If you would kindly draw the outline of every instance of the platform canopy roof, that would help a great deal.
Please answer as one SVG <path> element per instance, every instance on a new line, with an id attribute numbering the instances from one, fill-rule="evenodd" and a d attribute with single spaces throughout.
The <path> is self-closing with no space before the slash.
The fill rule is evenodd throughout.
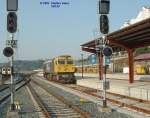
<path id="1" fill-rule="evenodd" d="M 133 24 L 129 26 L 118 30 L 114 32 L 108 34 L 107 36 L 107 40 L 109 40 L 110 47 L 111 45 L 114 51 L 117 51 L 127 49 L 133 49 L 143 47 L 150 46 L 150 18 L 149 18 L 147 19 L 146 19 L 137 23 Z M 95 49 L 95 44 L 97 44 L 97 41 L 95 40 L 93 40 L 91 41 L 81 45 L 82 49 L 83 50 L 89 52 L 95 53 L 96 52 Z"/>
<path id="2" fill-rule="evenodd" d="M 150 53 L 144 53 L 146 54 L 141 54 L 135 57 L 134 60 L 137 61 L 141 61 L 150 60 Z"/>

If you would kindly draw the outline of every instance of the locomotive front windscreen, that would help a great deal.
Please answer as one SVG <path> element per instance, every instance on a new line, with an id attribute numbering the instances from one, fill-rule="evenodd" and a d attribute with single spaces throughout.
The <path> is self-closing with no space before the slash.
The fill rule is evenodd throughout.
<path id="1" fill-rule="evenodd" d="M 58 64 L 65 64 L 65 61 L 64 60 L 60 60 L 59 59 Z"/>
<path id="2" fill-rule="evenodd" d="M 67 64 L 73 64 L 73 62 L 74 61 L 71 60 L 67 61 Z"/>

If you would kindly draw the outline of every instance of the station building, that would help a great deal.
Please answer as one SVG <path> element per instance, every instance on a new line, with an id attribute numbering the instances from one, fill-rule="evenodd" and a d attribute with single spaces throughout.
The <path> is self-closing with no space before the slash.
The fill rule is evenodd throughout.
<path id="1" fill-rule="evenodd" d="M 150 32 L 150 23 L 149 25 L 150 19 L 150 7 L 143 7 L 139 14 L 138 15 L 135 19 L 131 19 L 124 27 L 107 35 L 106 38 L 112 48 L 114 52 L 126 51 L 128 56 L 129 73 L 129 82 L 132 83 L 134 82 L 134 74 L 135 70 L 134 63 L 134 57 L 135 57 L 134 53 L 135 49 L 139 48 L 146 47 L 150 46 L 149 36 Z M 102 53 L 97 52 L 97 46 L 98 46 L 102 43 L 98 42 L 103 38 L 101 37 L 99 37 L 87 42 L 81 45 L 82 50 L 93 54 L 97 54 L 98 56 L 98 64 L 100 79 L 102 79 L 104 70 L 103 67 L 103 57 Z M 117 64 L 114 63 L 113 68 L 113 72 L 115 70 L 116 72 L 115 68 L 119 69 L 119 68 L 120 66 Z M 114 65 L 119 66 L 119 67 L 116 67 Z M 123 65 L 124 67 L 125 63 L 125 61 Z M 83 66 L 82 69 L 83 71 Z"/>

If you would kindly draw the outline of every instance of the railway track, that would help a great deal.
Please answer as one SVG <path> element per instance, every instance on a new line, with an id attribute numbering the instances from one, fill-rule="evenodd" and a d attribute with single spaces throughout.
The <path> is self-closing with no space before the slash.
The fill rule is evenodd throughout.
<path id="1" fill-rule="evenodd" d="M 1 85 L 0 92 L 1 92 L 9 87 L 7 86 L 9 85 Z"/>
<path id="2" fill-rule="evenodd" d="M 145 114 L 150 115 L 150 101 L 148 101 L 140 99 L 127 96 L 118 94 L 117 93 L 107 92 L 107 98 L 105 99 L 109 100 L 107 101 L 112 103 L 118 105 L 121 107 L 127 108 L 135 111 L 144 113 Z M 78 85 L 65 85 L 61 84 L 61 85 L 72 89 L 75 90 L 82 92 L 87 94 L 98 98 L 103 99 L 103 92 L 104 91 L 95 89 L 82 86 Z"/>
<path id="3" fill-rule="evenodd" d="M 109 92 L 107 92 L 107 98 L 106 98 L 108 102 L 114 105 L 114 104 L 118 106 L 123 108 L 128 109 L 142 113 L 144 113 L 146 115 L 150 116 L 150 101 L 145 100 L 132 97 L 128 96 L 115 93 Z M 95 89 L 82 86 L 73 84 L 63 84 L 55 82 L 52 82 L 59 85 L 60 85 L 64 87 L 70 88 L 70 89 L 85 93 L 89 95 L 93 96 L 102 100 L 103 98 L 103 92 L 104 91 Z"/>
<path id="4" fill-rule="evenodd" d="M 7 99 L 10 97 L 10 90 L 9 86 L 8 86 L 4 87 L 4 88 L 0 90 L 0 104 L 1 104 Z M 15 90 L 17 91 L 18 90 L 22 87 L 28 83 L 28 81 L 21 80 L 16 82 L 16 86 Z"/>
<path id="5" fill-rule="evenodd" d="M 108 107 L 111 108 L 112 108 L 112 112 L 108 113 L 101 112 L 102 104 L 102 100 L 103 98 L 101 94 L 103 93 L 99 91 L 98 90 L 86 87 L 75 85 L 62 84 L 54 82 L 48 81 L 43 78 L 35 76 L 34 75 L 31 79 L 31 80 L 36 82 L 41 85 L 45 87 L 50 91 L 55 92 L 59 95 L 63 97 L 67 100 L 72 102 L 74 106 L 76 106 L 78 107 L 90 115 L 91 118 L 101 118 L 105 116 L 107 118 L 107 117 L 120 118 L 138 118 L 136 117 L 143 118 L 147 118 L 150 116 L 149 112 L 150 108 L 150 103 L 149 105 L 148 101 L 136 100 L 135 102 L 134 98 L 129 99 L 125 99 L 129 97 L 125 96 L 115 96 L 117 95 L 112 96 L 107 94 Z M 125 105 L 128 104 L 129 106 Z M 143 111 L 141 110 L 144 109 Z"/>
<path id="6" fill-rule="evenodd" d="M 9 85 L 7 84 L 3 85 L 1 85 L 0 92 L 2 92 L 6 90 L 7 89 L 9 89 Z M 17 82 L 16 80 L 16 84 L 20 83 L 22 80 L 18 80 Z"/>
<path id="7" fill-rule="evenodd" d="M 33 95 L 35 99 L 38 103 L 41 108 L 42 111 L 46 118 L 90 118 L 89 115 L 82 111 L 78 108 L 74 106 L 69 102 L 67 101 L 63 98 L 59 96 L 54 93 L 50 92 L 47 88 L 41 85 L 34 81 L 31 81 L 33 82 L 29 85 L 30 90 Z"/>

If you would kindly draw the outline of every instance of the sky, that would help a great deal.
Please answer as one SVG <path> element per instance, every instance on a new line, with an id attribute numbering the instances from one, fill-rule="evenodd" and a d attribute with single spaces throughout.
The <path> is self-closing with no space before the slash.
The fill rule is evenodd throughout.
<path id="1" fill-rule="evenodd" d="M 75 59 L 81 58 L 81 52 L 85 56 L 89 55 L 86 53 L 81 51 L 80 45 L 87 42 L 91 40 L 96 36 L 99 31 L 99 19 L 98 8 L 97 4 L 98 0 L 19 0 L 18 10 L 16 13 L 18 17 L 18 26 L 17 31 L 15 34 L 15 39 L 18 40 L 18 47 L 15 52 L 15 59 L 27 60 L 44 59 L 49 59 L 60 55 L 67 54 L 72 55 Z M 150 0 L 110 0 L 110 11 L 109 15 L 110 28 L 110 32 L 112 32 L 119 29 L 125 21 L 129 20 L 136 17 L 143 6 L 150 6 Z M 7 25 L 6 21 L 7 15 L 6 0 L 0 0 L 0 62 L 3 62 L 9 59 L 3 56 L 3 50 L 6 46 L 6 40 L 10 40 L 10 35 L 7 30 Z M 68 2 L 69 4 L 60 5 L 60 8 L 53 7 L 49 4 L 41 4 L 41 2 L 57 2 Z"/>

